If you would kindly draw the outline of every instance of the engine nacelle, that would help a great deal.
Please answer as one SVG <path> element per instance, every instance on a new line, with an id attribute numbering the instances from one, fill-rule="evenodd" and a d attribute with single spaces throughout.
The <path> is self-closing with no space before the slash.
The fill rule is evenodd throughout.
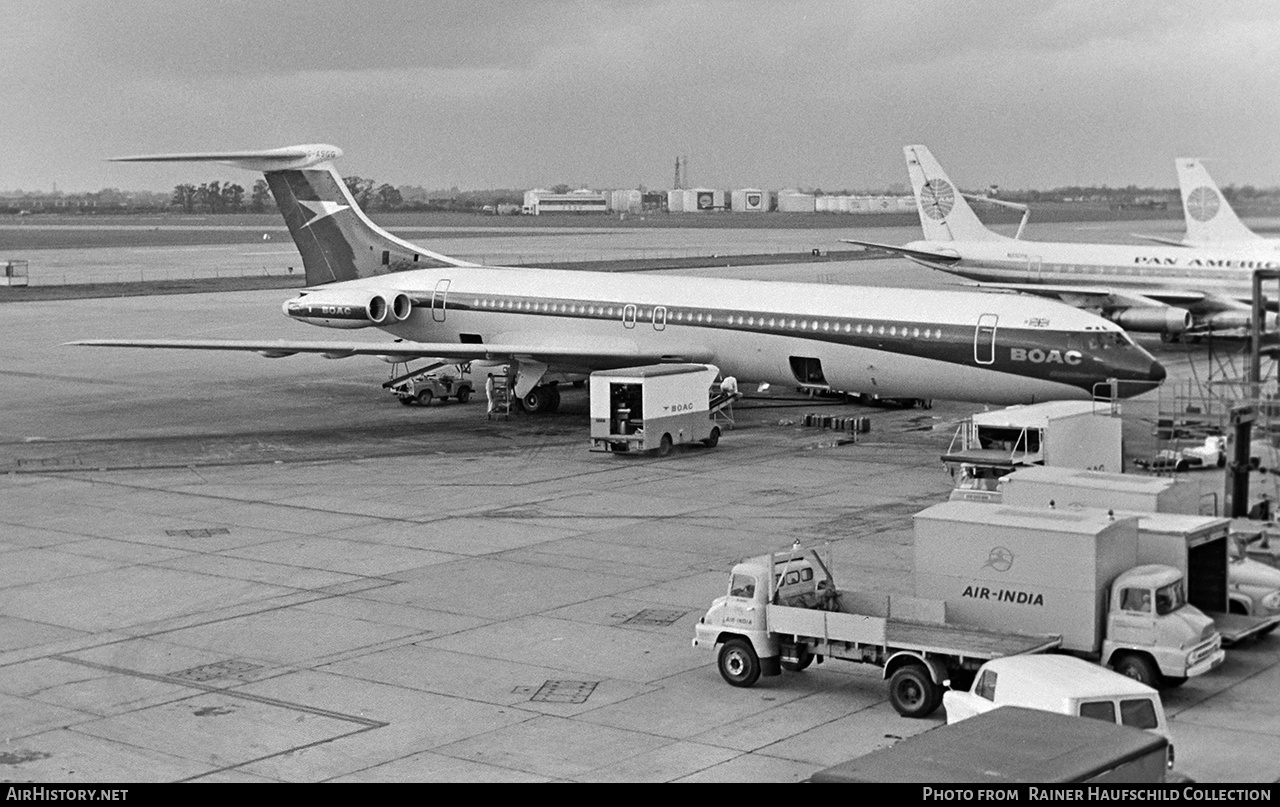
<path id="1" fill-rule="evenodd" d="M 1233 309 L 1215 312 L 1205 318 L 1207 326 L 1211 331 L 1239 329 L 1247 331 L 1251 327 L 1252 321 L 1252 311 L 1243 309 L 1237 310 Z M 1274 331 L 1277 327 L 1277 314 L 1273 312 L 1264 312 L 1264 328 L 1269 331 Z"/>
<path id="2" fill-rule="evenodd" d="M 1107 313 L 1105 317 L 1128 331 L 1152 333 L 1180 334 L 1188 329 L 1192 323 L 1192 315 L 1185 309 L 1169 306 L 1153 307 L 1130 308 Z"/>
<path id="3" fill-rule="evenodd" d="M 335 290 L 311 292 L 283 303 L 283 311 L 289 317 L 324 327 L 351 329 L 385 325 L 406 320 L 412 312 L 412 303 L 409 297 L 401 292 L 375 292 L 353 289 Z"/>

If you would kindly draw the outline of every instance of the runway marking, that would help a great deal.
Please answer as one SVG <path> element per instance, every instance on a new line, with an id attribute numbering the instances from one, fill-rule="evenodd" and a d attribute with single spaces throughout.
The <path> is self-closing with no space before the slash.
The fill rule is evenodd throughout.
<path id="1" fill-rule="evenodd" d="M 622 615 L 613 615 L 621 619 L 619 624 L 628 625 L 637 625 L 661 627 L 667 627 L 672 625 L 684 616 L 688 612 L 683 610 L 659 609 L 645 609 L 624 619 Z"/>
<path id="2" fill-rule="evenodd" d="M 179 529 L 165 531 L 169 537 L 181 537 L 202 538 L 211 537 L 215 535 L 226 535 L 230 534 L 229 529 L 224 527 L 215 527 L 211 528 Z"/>
<path id="3" fill-rule="evenodd" d="M 547 680 L 540 687 L 522 686 L 513 689 L 513 694 L 530 694 L 529 702 L 581 704 L 585 703 L 600 682 L 596 681 Z"/>
<path id="4" fill-rule="evenodd" d="M 47 658 L 101 671 L 200 690 L 204 692 L 257 703 L 356 724 L 370 729 L 386 727 L 391 724 L 386 722 L 261 695 L 239 691 L 164 674 L 153 674 L 107 664 L 80 659 L 55 653 Z"/>

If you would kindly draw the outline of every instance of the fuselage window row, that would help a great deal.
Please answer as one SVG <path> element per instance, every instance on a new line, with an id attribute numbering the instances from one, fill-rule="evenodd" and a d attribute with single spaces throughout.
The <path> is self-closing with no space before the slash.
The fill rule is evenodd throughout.
<path id="1" fill-rule="evenodd" d="M 734 314 L 726 315 L 721 319 L 710 313 L 666 309 L 665 314 L 658 313 L 658 321 L 665 322 L 700 324 L 720 324 L 794 331 L 872 335 L 920 339 L 942 339 L 942 329 L 864 324 L 826 320 L 801 320 L 784 318 L 747 316 Z M 617 317 L 630 322 L 627 306 L 602 306 L 473 298 L 472 306 L 478 309 L 488 309 L 574 315 Z M 654 310 L 635 308 L 634 315 L 636 321 L 654 322 Z"/>

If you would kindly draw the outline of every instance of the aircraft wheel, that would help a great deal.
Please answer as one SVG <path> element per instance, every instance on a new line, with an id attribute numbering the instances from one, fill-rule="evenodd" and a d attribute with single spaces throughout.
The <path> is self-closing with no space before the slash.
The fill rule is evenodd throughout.
<path id="1" fill-rule="evenodd" d="M 534 387 L 531 391 L 520 399 L 521 408 L 528 414 L 542 414 L 554 411 L 553 403 L 555 399 L 552 395 L 549 387 L 540 385 Z"/>
<path id="2" fill-rule="evenodd" d="M 557 412 L 561 402 L 561 395 L 557 387 L 553 385 L 546 387 L 550 395 L 550 402 L 547 411 L 551 413 Z"/>

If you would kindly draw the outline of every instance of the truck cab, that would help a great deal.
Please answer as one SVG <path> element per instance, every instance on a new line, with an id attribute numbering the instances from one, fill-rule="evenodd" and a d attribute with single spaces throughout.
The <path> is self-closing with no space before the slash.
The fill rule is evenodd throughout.
<path id="1" fill-rule="evenodd" d="M 1187 601 L 1184 577 L 1176 568 L 1150 563 L 1119 574 L 1112 585 L 1106 637 L 1103 643 L 1101 663 L 1150 686 L 1174 686 L 1221 665 L 1225 657 L 1220 636 L 1212 619 Z"/>
<path id="2" fill-rule="evenodd" d="M 1250 557 L 1247 548 L 1239 537 L 1232 535 L 1228 544 L 1229 562 L 1228 579 L 1229 589 L 1228 594 L 1230 612 L 1253 616 L 1269 616 L 1280 614 L 1280 570 Z"/>
<path id="3" fill-rule="evenodd" d="M 758 675 L 778 675 L 783 668 L 798 671 L 808 666 L 813 657 L 792 646 L 783 648 L 779 638 L 768 630 L 766 606 L 770 603 L 805 608 L 816 608 L 835 597 L 835 585 L 825 570 L 817 571 L 801 549 L 794 553 L 750 558 L 735 565 L 730 574 L 727 594 L 713 601 L 707 613 L 695 627 L 694 645 L 710 647 L 723 643 L 722 673 L 728 667 L 727 679 L 736 685 L 743 685 L 737 676 L 749 677 L 753 684 Z M 735 641 L 742 642 L 742 636 L 748 640 L 758 663 L 748 658 L 744 648 L 731 645 Z M 752 665 L 759 667 L 752 676 Z"/>

